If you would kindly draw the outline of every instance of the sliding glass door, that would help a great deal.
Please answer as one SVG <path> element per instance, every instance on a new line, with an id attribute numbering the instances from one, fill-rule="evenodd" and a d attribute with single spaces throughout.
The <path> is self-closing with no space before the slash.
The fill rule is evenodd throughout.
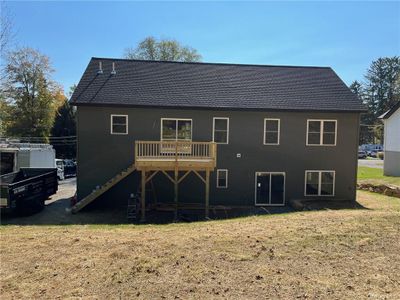
<path id="1" fill-rule="evenodd" d="M 255 185 L 256 183 L 255 192 L 255 205 L 272 205 L 280 206 L 285 204 L 285 173 L 281 172 L 257 172 L 256 175 Z"/>

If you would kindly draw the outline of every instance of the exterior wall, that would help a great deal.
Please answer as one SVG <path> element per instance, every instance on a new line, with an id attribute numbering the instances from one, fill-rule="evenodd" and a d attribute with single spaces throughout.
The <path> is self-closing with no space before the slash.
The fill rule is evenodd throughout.
<path id="1" fill-rule="evenodd" d="M 400 176 L 400 151 L 386 151 L 385 149 L 384 164 L 384 175 L 389 176 Z"/>
<path id="2" fill-rule="evenodd" d="M 385 128 L 384 129 L 385 133 L 384 144 L 384 149 L 388 151 L 395 151 L 400 152 L 400 109 L 397 109 L 397 111 L 384 121 Z"/>
<path id="3" fill-rule="evenodd" d="M 160 140 L 160 126 L 161 118 L 192 118 L 192 141 L 212 141 L 212 133 L 213 117 L 229 117 L 229 145 L 218 145 L 217 169 L 229 169 L 228 189 L 216 189 L 216 172 L 211 173 L 210 196 L 210 204 L 239 205 L 255 205 L 255 172 L 286 172 L 285 194 L 286 204 L 290 198 L 304 199 L 305 170 L 336 170 L 335 189 L 335 196 L 323 197 L 326 199 L 355 200 L 359 113 L 260 112 L 193 110 L 101 107 L 88 107 L 80 106 L 77 111 L 78 125 L 78 198 L 80 199 L 92 191 L 96 185 L 100 185 L 134 162 L 134 140 Z M 308 118 L 317 119 L 337 119 L 337 146 L 306 146 L 306 126 Z M 179 188 L 179 201 L 204 203 L 204 184 L 192 174 L 182 181 Z M 138 178 L 132 175 L 104 195 L 109 203 L 119 200 L 126 201 L 130 193 L 137 191 Z M 264 118 L 280 118 L 280 145 L 263 145 L 263 134 Z M 157 174 L 154 179 L 158 201 L 173 202 L 173 186 L 163 174 Z M 126 114 L 130 117 L 128 135 L 110 135 L 110 114 Z M 241 153 L 241 158 L 237 158 L 237 153 Z"/>
<path id="4" fill-rule="evenodd" d="M 385 128 L 384 129 L 385 132 L 384 145 L 385 152 L 384 157 L 384 175 L 391 176 L 400 176 L 400 109 L 397 109 L 397 111 L 384 121 Z"/>

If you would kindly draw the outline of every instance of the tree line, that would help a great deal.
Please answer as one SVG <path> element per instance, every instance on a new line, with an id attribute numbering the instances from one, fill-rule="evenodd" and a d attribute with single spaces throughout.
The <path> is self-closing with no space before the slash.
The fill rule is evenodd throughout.
<path id="1" fill-rule="evenodd" d="M 379 117 L 400 101 L 400 56 L 388 57 L 379 58 L 371 63 L 364 76 L 364 80 L 360 81 L 354 81 L 350 86 L 350 90 L 360 98 L 368 109 L 367 113 L 361 115 L 360 134 L 360 144 L 374 144 L 383 143 L 383 123 Z"/>

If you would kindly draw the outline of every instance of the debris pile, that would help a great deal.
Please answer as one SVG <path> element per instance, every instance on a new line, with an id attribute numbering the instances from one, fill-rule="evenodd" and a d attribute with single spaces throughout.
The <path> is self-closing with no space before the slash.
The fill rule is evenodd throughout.
<path id="1" fill-rule="evenodd" d="M 362 184 L 357 184 L 357 189 L 362 190 L 368 191 L 381 194 L 388 196 L 400 198 L 400 188 L 397 187 L 380 184 L 381 185 L 376 185 L 369 183 L 360 183 Z"/>

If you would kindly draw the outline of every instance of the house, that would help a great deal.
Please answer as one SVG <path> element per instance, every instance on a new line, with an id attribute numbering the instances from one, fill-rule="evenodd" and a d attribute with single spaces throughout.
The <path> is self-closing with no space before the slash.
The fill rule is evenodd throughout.
<path id="1" fill-rule="evenodd" d="M 384 175 L 389 176 L 400 176 L 400 101 L 388 111 L 379 117 L 384 121 Z"/>
<path id="2" fill-rule="evenodd" d="M 365 111 L 364 107 L 330 67 L 309 67 L 170 62 L 99 58 L 92 58 L 71 98 L 72 104 L 77 106 L 78 175 L 77 186 L 78 203 L 75 212 L 105 192 L 108 201 L 128 199 L 130 194 L 141 190 L 141 212 L 144 220 L 145 207 L 170 202 L 177 212 L 178 207 L 204 207 L 206 216 L 210 207 L 219 205 L 242 207 L 267 206 L 284 206 L 292 199 L 354 200 L 356 191 L 357 157 L 360 113 Z"/>

